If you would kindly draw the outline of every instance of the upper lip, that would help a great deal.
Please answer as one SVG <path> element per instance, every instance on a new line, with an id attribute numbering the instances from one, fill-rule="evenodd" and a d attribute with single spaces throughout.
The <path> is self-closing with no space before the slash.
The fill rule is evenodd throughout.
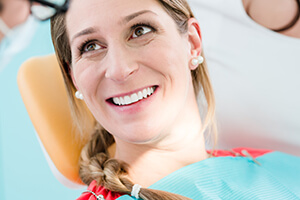
<path id="1" fill-rule="evenodd" d="M 134 94 L 132 93 L 136 93 L 143 90 L 143 89 L 156 86 L 157 85 L 151 85 L 149 86 L 144 87 L 137 89 L 133 90 L 129 92 L 117 94 L 112 96 L 108 98 L 107 99 L 107 100 L 117 97 L 119 98 L 120 97 L 128 96 Z"/>

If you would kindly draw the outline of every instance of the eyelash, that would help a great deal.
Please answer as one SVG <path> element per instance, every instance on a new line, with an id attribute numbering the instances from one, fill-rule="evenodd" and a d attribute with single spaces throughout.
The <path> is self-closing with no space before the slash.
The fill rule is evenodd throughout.
<path id="1" fill-rule="evenodd" d="M 85 47 L 90 43 L 98 41 L 94 39 L 95 40 L 90 40 L 88 39 L 82 43 L 78 48 L 79 52 L 80 52 L 80 56 L 81 55 L 87 51 L 83 50 L 85 49 Z"/>
<path id="2" fill-rule="evenodd" d="M 133 32 L 138 28 L 141 27 L 146 27 L 151 29 L 154 34 L 157 30 L 157 29 L 153 27 L 150 23 L 136 23 L 138 24 L 134 24 L 131 28 L 131 31 L 130 32 L 132 37 Z M 87 52 L 84 50 L 87 45 L 92 42 L 96 42 L 97 40 L 94 39 L 92 40 L 87 39 L 87 40 L 82 43 L 78 48 L 78 49 L 80 53 L 81 56 L 83 54 Z"/>
<path id="3" fill-rule="evenodd" d="M 135 30 L 140 27 L 146 27 L 151 29 L 154 34 L 157 30 L 151 25 L 152 24 L 145 22 L 147 23 L 140 23 L 134 24 L 131 28 L 131 36 Z"/>

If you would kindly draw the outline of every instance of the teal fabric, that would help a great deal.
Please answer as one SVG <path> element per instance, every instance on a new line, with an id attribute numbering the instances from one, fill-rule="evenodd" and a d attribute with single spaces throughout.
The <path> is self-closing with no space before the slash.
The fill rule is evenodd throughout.
<path id="1" fill-rule="evenodd" d="M 16 80 L 18 70 L 20 66 L 24 61 L 33 56 L 46 55 L 54 52 L 50 35 L 50 27 L 49 22 L 45 22 L 39 24 L 34 32 L 34 36 L 29 45 L 15 56 L 0 73 L 0 200 L 15 200 L 17 199 L 32 200 L 75 199 L 80 195 L 82 191 L 71 190 L 59 183 L 51 172 L 38 141 L 33 127 L 23 103 L 19 92 Z"/>
<path id="2" fill-rule="evenodd" d="M 260 199 L 265 200 L 284 199 L 293 200 L 300 199 L 300 158 L 282 153 L 278 152 L 272 152 L 257 158 L 261 165 L 261 167 L 248 158 L 242 157 L 224 157 L 210 158 L 205 160 L 185 167 L 173 173 L 152 185 L 149 188 L 162 190 L 183 195 L 192 199 L 212 199 L 233 200 L 237 199 L 250 200 Z M 124 200 L 135 199 L 127 195 L 117 199 Z"/>

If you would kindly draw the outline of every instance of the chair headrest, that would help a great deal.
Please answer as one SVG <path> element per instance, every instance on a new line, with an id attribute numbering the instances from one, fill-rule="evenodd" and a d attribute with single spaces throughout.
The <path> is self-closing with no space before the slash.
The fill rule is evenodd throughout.
<path id="1" fill-rule="evenodd" d="M 79 169 L 78 162 L 81 150 L 84 144 L 76 138 L 77 131 L 73 125 L 67 94 L 61 72 L 55 54 L 52 55 L 32 58 L 24 63 L 19 70 L 17 79 L 19 88 L 22 98 L 31 120 L 42 143 L 50 158 L 59 172 L 72 182 L 83 184 L 80 179 L 78 173 Z"/>

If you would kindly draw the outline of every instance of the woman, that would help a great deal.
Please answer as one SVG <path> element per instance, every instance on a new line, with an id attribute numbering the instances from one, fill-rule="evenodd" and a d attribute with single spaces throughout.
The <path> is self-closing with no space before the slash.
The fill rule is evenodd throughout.
<path id="1" fill-rule="evenodd" d="M 242 197 L 241 188 L 235 186 L 248 184 L 247 177 L 263 177 L 258 180 L 251 180 L 250 197 L 265 197 L 266 193 L 257 193 L 257 187 L 269 183 L 264 189 L 273 191 L 267 195 L 296 196 L 299 186 L 290 186 L 291 182 L 285 183 L 288 187 L 281 188 L 281 176 L 272 184 L 274 171 L 264 174 L 266 170 L 271 171 L 265 161 L 268 157 L 262 156 L 256 159 L 241 157 L 208 158 L 212 156 L 240 154 L 245 155 L 253 154 L 262 155 L 269 151 L 243 151 L 239 149 L 232 152 L 220 151 L 212 155 L 206 152 L 204 130 L 214 127 L 214 98 L 203 56 L 200 29 L 198 24 L 185 0 L 172 1 L 168 0 L 87 0 L 83 1 L 73 0 L 66 15 L 59 15 L 52 19 L 52 36 L 55 48 L 63 73 L 78 126 L 86 133 L 82 136 L 89 141 L 82 151 L 80 166 L 80 175 L 83 182 L 90 186 L 79 199 L 132 199 L 127 194 L 140 199 L 194 199 L 222 197 L 235 198 Z M 202 121 L 196 99 L 199 90 L 204 96 L 207 104 L 206 115 Z M 92 114 L 94 120 L 82 109 L 84 101 Z M 297 168 L 285 166 L 289 173 Z M 300 166 L 299 162 L 294 161 L 296 167 Z M 288 156 L 286 160 L 297 159 Z M 281 153 L 278 158 L 284 157 Z"/>

